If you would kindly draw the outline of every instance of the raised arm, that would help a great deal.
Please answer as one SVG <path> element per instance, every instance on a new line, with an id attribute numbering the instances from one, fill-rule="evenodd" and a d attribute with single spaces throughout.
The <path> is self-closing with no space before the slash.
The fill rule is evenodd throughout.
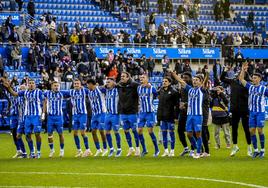
<path id="1" fill-rule="evenodd" d="M 209 73 L 207 72 L 206 71 L 204 80 L 203 84 L 203 88 L 208 89 L 209 89 L 208 83 L 209 79 Z"/>
<path id="2" fill-rule="evenodd" d="M 245 63 L 242 65 L 242 67 L 241 71 L 239 75 L 239 79 L 243 86 L 245 87 L 247 83 L 245 79 L 244 80 L 245 74 L 246 69 L 247 71 L 248 65 L 249 64 Z"/>
<path id="3" fill-rule="evenodd" d="M 9 93 L 13 96 L 17 97 L 18 95 L 19 94 L 12 89 L 9 81 L 3 78 L 0 80 L 4 83 L 3 84 L 6 88 Z"/>
<path id="4" fill-rule="evenodd" d="M 176 80 L 181 84 L 182 88 L 185 88 L 187 84 L 186 83 L 181 77 L 181 76 L 176 74 L 176 72 L 172 72 L 172 77 Z"/>

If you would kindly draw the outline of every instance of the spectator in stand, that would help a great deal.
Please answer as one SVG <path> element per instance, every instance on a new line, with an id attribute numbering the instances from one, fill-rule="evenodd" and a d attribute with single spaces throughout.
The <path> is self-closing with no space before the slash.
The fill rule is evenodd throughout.
<path id="1" fill-rule="evenodd" d="M 50 29 L 48 35 L 48 42 L 54 44 L 58 43 L 57 42 L 57 35 L 54 29 Z"/>
<path id="2" fill-rule="evenodd" d="M 118 75 L 118 70 L 116 64 L 113 64 L 111 69 L 109 71 L 107 75 L 107 77 L 111 77 L 115 79 L 117 79 Z"/>
<path id="3" fill-rule="evenodd" d="M 33 1 L 34 0 L 29 0 L 27 7 L 28 14 L 30 14 L 33 18 L 35 15 L 35 5 Z"/>
<path id="4" fill-rule="evenodd" d="M 23 43 L 27 43 L 31 42 L 31 33 L 30 29 L 25 29 L 25 32 L 22 33 L 22 38 L 21 42 Z"/>
<path id="5" fill-rule="evenodd" d="M 263 41 L 262 34 L 260 33 L 258 33 L 257 36 L 254 37 L 254 45 L 261 46 L 263 45 Z"/>
<path id="6" fill-rule="evenodd" d="M 237 33 L 234 38 L 233 44 L 236 46 L 240 46 L 242 44 L 242 40 L 241 36 Z"/>
<path id="7" fill-rule="evenodd" d="M 255 28 L 254 21 L 254 13 L 252 10 L 250 13 L 249 11 L 248 17 L 246 22 L 246 26 L 249 27 L 253 28 L 254 29 Z"/>
<path id="8" fill-rule="evenodd" d="M 223 71 L 222 65 L 221 65 L 219 60 L 216 60 L 216 62 L 213 66 L 213 74 L 214 82 L 214 86 L 219 86 L 220 84 L 220 77 Z"/>
<path id="9" fill-rule="evenodd" d="M 166 0 L 166 14 L 170 16 L 172 16 L 173 10 L 173 5 L 172 0 Z"/>
<path id="10" fill-rule="evenodd" d="M 20 40 L 19 36 L 17 32 L 17 28 L 15 27 L 14 27 L 12 32 L 9 36 L 9 40 L 13 42 L 14 43 L 21 41 Z"/>
<path id="11" fill-rule="evenodd" d="M 244 55 L 242 54 L 240 48 L 238 48 L 238 51 L 235 55 L 235 62 L 238 63 L 242 63 L 244 59 Z"/>
<path id="12" fill-rule="evenodd" d="M 215 21 L 221 21 L 223 17 L 222 12 L 223 14 L 223 12 L 220 1 L 218 0 L 217 1 L 214 7 L 214 11 Z"/>
<path id="13" fill-rule="evenodd" d="M 176 61 L 174 71 L 177 73 L 175 74 L 179 74 L 183 73 L 183 68 L 184 66 L 180 59 Z"/>
<path id="14" fill-rule="evenodd" d="M 142 43 L 142 37 L 140 33 L 138 33 L 140 32 L 136 33 L 135 38 L 134 36 L 133 40 L 135 44 L 139 44 Z"/>
<path id="15" fill-rule="evenodd" d="M 217 34 L 214 32 L 212 35 L 210 44 L 213 46 L 214 46 L 218 43 Z"/>
<path id="16" fill-rule="evenodd" d="M 153 58 L 152 57 L 151 55 L 150 58 L 148 60 L 148 71 L 149 77 L 152 77 L 153 76 L 153 72 L 155 67 L 155 62 Z"/>
<path id="17" fill-rule="evenodd" d="M 178 12 L 180 13 L 177 12 L 177 20 L 185 26 L 187 26 L 186 20 L 186 16 L 184 12 L 182 11 Z"/>
<path id="18" fill-rule="evenodd" d="M 158 13 L 162 15 L 163 15 L 164 11 L 164 8 L 165 4 L 164 6 L 165 1 L 163 0 L 157 0 L 158 8 Z"/>
<path id="19" fill-rule="evenodd" d="M 0 0 L 0 12 L 2 12 L 4 7 L 2 0 Z"/>
<path id="20" fill-rule="evenodd" d="M 16 75 L 14 75 L 12 79 L 10 84 L 12 88 L 13 87 L 14 88 L 19 85 L 18 79 Z"/>
<path id="21" fill-rule="evenodd" d="M 229 15 L 230 9 L 230 4 L 229 0 L 224 0 L 223 2 L 222 0 L 222 4 L 221 2 L 222 6 L 224 20 L 226 20 L 230 18 L 230 13 Z"/>
<path id="22" fill-rule="evenodd" d="M 75 29 L 74 29 L 71 36 L 70 37 L 69 42 L 72 43 L 77 44 L 79 42 L 79 38 Z"/>
<path id="23" fill-rule="evenodd" d="M 145 0 L 141 1 L 143 2 L 143 11 L 147 13 L 149 10 L 149 0 Z"/>
<path id="24" fill-rule="evenodd" d="M 54 76 L 54 81 L 56 81 L 60 83 L 61 81 L 62 73 L 60 72 L 60 68 L 58 67 L 56 67 L 56 69 L 53 74 Z"/>
<path id="25" fill-rule="evenodd" d="M 61 36 L 59 42 L 60 44 L 65 45 L 69 44 L 69 38 L 67 33 L 65 31 Z"/>
<path id="26" fill-rule="evenodd" d="M 16 0 L 17 3 L 19 8 L 18 7 L 18 11 L 21 11 L 22 9 L 23 4 L 23 0 Z"/>
<path id="27" fill-rule="evenodd" d="M 112 63 L 114 60 L 114 53 L 111 49 L 107 55 L 108 60 L 109 64 L 113 64 Z"/>
<path id="28" fill-rule="evenodd" d="M 169 67 L 170 60 L 169 59 L 167 55 L 164 55 L 164 56 L 161 62 L 164 75 L 165 75 L 167 70 Z"/>
<path id="29" fill-rule="evenodd" d="M 191 73 L 192 72 L 192 68 L 190 67 L 190 63 L 191 62 L 187 61 L 186 60 L 185 65 L 183 68 L 183 72 L 190 72 Z"/>
<path id="30" fill-rule="evenodd" d="M 48 82 L 49 81 L 49 77 L 48 73 L 47 73 L 45 68 L 43 68 L 41 74 L 41 78 L 43 81 L 47 81 Z"/>
<path id="31" fill-rule="evenodd" d="M 22 60 L 22 53 L 21 49 L 20 44 L 18 41 L 11 52 L 11 54 L 13 65 L 15 70 L 19 68 L 21 66 Z"/>
<path id="32" fill-rule="evenodd" d="M 10 11 L 16 11 L 16 4 L 15 0 L 10 0 L 10 4 L 9 2 L 10 6 L 9 4 L 10 8 Z"/>
<path id="33" fill-rule="evenodd" d="M 77 33 L 80 33 L 82 28 L 82 26 L 79 20 L 77 21 L 76 22 L 74 28 L 75 28 Z"/>

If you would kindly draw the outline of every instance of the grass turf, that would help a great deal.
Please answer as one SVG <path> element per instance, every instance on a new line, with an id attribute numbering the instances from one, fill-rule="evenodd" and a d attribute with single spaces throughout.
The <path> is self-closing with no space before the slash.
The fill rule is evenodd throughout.
<path id="1" fill-rule="evenodd" d="M 247 147 L 243 131 L 240 125 L 239 130 L 239 144 L 240 150 L 234 158 L 229 156 L 231 150 L 225 148 L 225 143 L 221 132 L 222 148 L 218 150 L 214 149 L 213 127 L 210 125 L 211 142 L 210 147 L 211 153 L 211 157 L 196 160 L 189 157 L 179 157 L 178 155 L 183 149 L 176 134 L 176 157 L 172 158 L 152 157 L 154 151 L 152 142 L 146 130 L 145 133 L 145 139 L 149 152 L 147 156 L 143 158 L 137 157 L 125 157 L 127 150 L 126 139 L 121 129 L 121 135 L 123 152 L 122 157 L 118 158 L 98 157 L 78 158 L 74 158 L 76 151 L 73 139 L 72 134 L 65 132 L 65 158 L 58 158 L 59 150 L 58 138 L 56 134 L 54 136 L 56 153 L 54 158 L 48 158 L 49 150 L 47 142 L 47 135 L 42 134 L 42 159 L 12 159 L 11 157 L 15 152 L 15 148 L 12 141 L 12 137 L 8 134 L 0 134 L 0 187 L 23 186 L 29 187 L 33 186 L 74 187 L 176 187 L 174 186 L 189 187 L 197 186 L 200 187 L 244 187 L 242 185 L 218 182 L 206 181 L 198 179 L 193 179 L 169 178 L 164 176 L 177 176 L 214 179 L 231 181 L 266 186 L 268 187 L 268 162 L 267 157 L 263 159 L 253 159 L 247 156 Z M 165 177 L 131 176 L 117 176 L 112 174 L 121 174 L 160 175 Z M 93 153 L 95 152 L 95 147 L 90 133 L 89 136 L 90 147 Z M 28 172 L 45 172 L 40 174 L 30 173 Z M 82 139 L 80 138 L 82 148 L 84 148 Z M 264 131 L 267 138 L 268 138 L 268 131 Z M 161 151 L 163 154 L 163 146 L 160 146 Z M 156 131 L 158 134 L 158 127 Z M 113 135 L 113 142 L 115 140 Z"/>

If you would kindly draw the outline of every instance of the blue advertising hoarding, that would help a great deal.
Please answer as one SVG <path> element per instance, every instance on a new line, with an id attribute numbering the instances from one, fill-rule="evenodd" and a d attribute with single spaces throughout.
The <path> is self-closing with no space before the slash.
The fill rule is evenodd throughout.
<path id="1" fill-rule="evenodd" d="M 0 23 L 5 23 L 6 19 L 11 15 L 12 17 L 12 23 L 17 26 L 21 25 L 20 24 L 20 15 L 19 13 L 11 12 L 0 12 Z"/>
<path id="2" fill-rule="evenodd" d="M 122 54 L 125 50 L 128 54 L 133 54 L 134 58 L 139 58 L 144 54 L 147 58 L 151 56 L 155 59 L 159 59 L 163 58 L 164 55 L 166 55 L 170 58 L 175 59 L 181 58 L 190 59 L 217 59 L 221 58 L 220 53 L 220 48 L 157 48 L 151 47 L 153 48 L 137 47 L 96 47 L 94 48 L 98 58 L 105 58 L 109 52 L 109 51 L 113 51 L 115 53 L 119 50 L 120 50 Z"/>
<path id="3" fill-rule="evenodd" d="M 268 48 L 264 49 L 259 48 L 261 49 L 254 48 L 256 49 L 248 48 L 240 48 L 240 51 L 243 55 L 246 60 L 246 58 L 255 59 L 268 59 Z M 235 54 L 237 53 L 238 49 L 239 48 L 235 48 L 234 50 Z"/>

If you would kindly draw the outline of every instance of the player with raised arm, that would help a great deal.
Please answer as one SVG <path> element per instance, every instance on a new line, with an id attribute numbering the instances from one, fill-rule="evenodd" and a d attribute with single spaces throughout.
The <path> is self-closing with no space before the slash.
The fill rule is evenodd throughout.
<path id="1" fill-rule="evenodd" d="M 10 122 L 10 127 L 13 139 L 14 144 L 15 144 L 17 152 L 16 153 L 12 158 L 18 158 L 22 156 L 23 152 L 21 147 L 23 147 L 25 151 L 25 149 L 23 141 L 21 139 L 21 144 L 18 142 L 20 142 L 17 138 L 17 131 L 19 124 L 19 105 L 20 101 L 19 97 L 11 96 L 13 95 L 9 94 L 10 104 L 9 112 Z M 12 88 L 17 92 L 19 91 L 19 87 Z"/>
<path id="2" fill-rule="evenodd" d="M 21 156 L 17 157 L 20 158 L 27 158 L 27 155 L 25 147 L 22 139 L 22 135 L 25 134 L 25 117 L 24 113 L 25 107 L 25 101 L 24 97 L 21 97 L 21 96 L 17 98 L 18 100 L 18 126 L 16 136 L 18 144 L 22 152 Z M 27 87 L 25 85 L 21 85 L 20 87 L 19 85 L 19 90 L 21 91 L 25 91 Z"/>
<path id="3" fill-rule="evenodd" d="M 140 78 L 141 85 L 139 85 L 137 89 L 138 91 L 140 108 L 139 110 L 139 114 L 138 129 L 139 139 L 143 149 L 141 156 L 145 156 L 148 152 L 146 148 L 145 141 L 143 134 L 143 129 L 145 125 L 148 127 L 148 131 L 151 138 L 153 142 L 155 150 L 155 152 L 153 156 L 156 157 L 158 156 L 160 152 L 158 146 L 156 137 L 153 131 L 153 128 L 156 123 L 155 112 L 154 108 L 153 101 L 157 96 L 157 90 L 152 86 L 148 83 L 148 76 L 146 75 L 141 75 Z"/>
<path id="4" fill-rule="evenodd" d="M 268 97 L 268 88 L 263 85 L 260 84 L 260 83 L 262 79 L 262 75 L 258 73 L 254 73 L 252 77 L 252 84 L 248 82 L 244 79 L 245 73 L 248 67 L 248 63 L 244 63 L 242 66 L 242 69 L 239 76 L 239 79 L 243 86 L 247 88 L 249 93 L 248 101 L 249 105 L 249 127 L 251 136 L 251 140 L 254 148 L 254 152 L 252 156 L 254 158 L 258 157 L 263 158 L 265 153 L 265 138 L 263 130 L 265 122 L 265 97 Z M 260 152 L 259 152 L 257 144 L 256 132 L 256 128 L 258 131 L 261 148 Z"/>
<path id="5" fill-rule="evenodd" d="M 41 156 L 41 137 L 40 133 L 42 128 L 41 117 L 42 111 L 42 107 L 41 107 L 43 99 L 43 95 L 42 91 L 37 88 L 34 80 L 30 79 L 28 89 L 24 91 L 15 92 L 10 86 L 7 82 L 5 83 L 8 90 L 13 96 L 19 96 L 24 98 L 25 102 L 25 112 L 24 110 L 25 118 L 25 132 L 27 140 L 30 150 L 30 158 L 36 158 L 34 157 L 40 158 Z M 33 131 L 36 137 L 37 155 L 36 157 L 33 143 L 31 136 L 31 135 Z"/>
<path id="6" fill-rule="evenodd" d="M 118 106 L 119 96 L 118 91 L 116 87 L 115 79 L 113 78 L 107 78 L 106 85 L 106 93 L 105 97 L 107 112 L 105 119 L 105 124 L 106 136 L 107 140 L 110 150 L 108 157 L 109 157 L 113 156 L 114 152 L 113 144 L 112 141 L 111 130 L 113 129 L 115 135 L 117 147 L 117 149 L 115 157 L 120 157 L 122 153 L 121 144 L 121 139 L 119 131 L 120 125 L 120 117 L 118 113 Z"/>
<path id="7" fill-rule="evenodd" d="M 203 85 L 206 85 L 206 83 L 208 79 L 207 75 L 204 81 L 204 78 L 200 75 L 198 75 L 193 78 L 193 87 L 189 86 L 181 77 L 174 72 L 173 71 L 172 75 L 181 85 L 187 92 L 188 90 L 188 101 L 187 118 L 186 127 L 187 135 L 193 147 L 197 149 L 196 154 L 192 155 L 194 156 L 192 157 L 197 159 L 200 158 L 202 146 L 202 139 L 201 135 L 203 118 L 202 105 L 204 96 L 204 92 Z M 196 134 L 196 140 L 192 133 L 195 132 Z"/>
<path id="8" fill-rule="evenodd" d="M 44 97 L 45 99 L 43 105 L 43 116 L 42 114 L 43 118 L 46 112 L 47 116 L 47 123 L 48 141 L 50 149 L 50 152 L 49 157 L 53 157 L 54 153 L 55 153 L 53 141 L 53 132 L 55 128 L 59 136 L 60 144 L 60 155 L 58 156 L 63 157 L 64 155 L 64 147 L 63 126 L 63 110 L 62 112 L 63 105 L 63 101 L 64 97 L 63 93 L 60 92 L 60 86 L 58 82 L 54 81 L 51 85 L 51 90 L 49 90 L 44 93 Z"/>
<path id="9" fill-rule="evenodd" d="M 108 153 L 107 146 L 106 137 L 104 131 L 104 125 L 106 109 L 105 103 L 105 99 L 104 95 L 106 90 L 105 89 L 105 88 L 98 87 L 95 80 L 90 78 L 87 82 L 87 86 L 89 90 L 89 92 L 88 96 L 91 104 L 92 114 L 91 124 L 92 134 L 96 148 L 97 150 L 95 155 L 93 156 L 99 156 L 102 152 L 102 156 L 104 156 Z M 103 151 L 101 150 L 98 137 L 97 134 L 97 130 L 99 130 L 102 139 L 103 145 Z"/>

